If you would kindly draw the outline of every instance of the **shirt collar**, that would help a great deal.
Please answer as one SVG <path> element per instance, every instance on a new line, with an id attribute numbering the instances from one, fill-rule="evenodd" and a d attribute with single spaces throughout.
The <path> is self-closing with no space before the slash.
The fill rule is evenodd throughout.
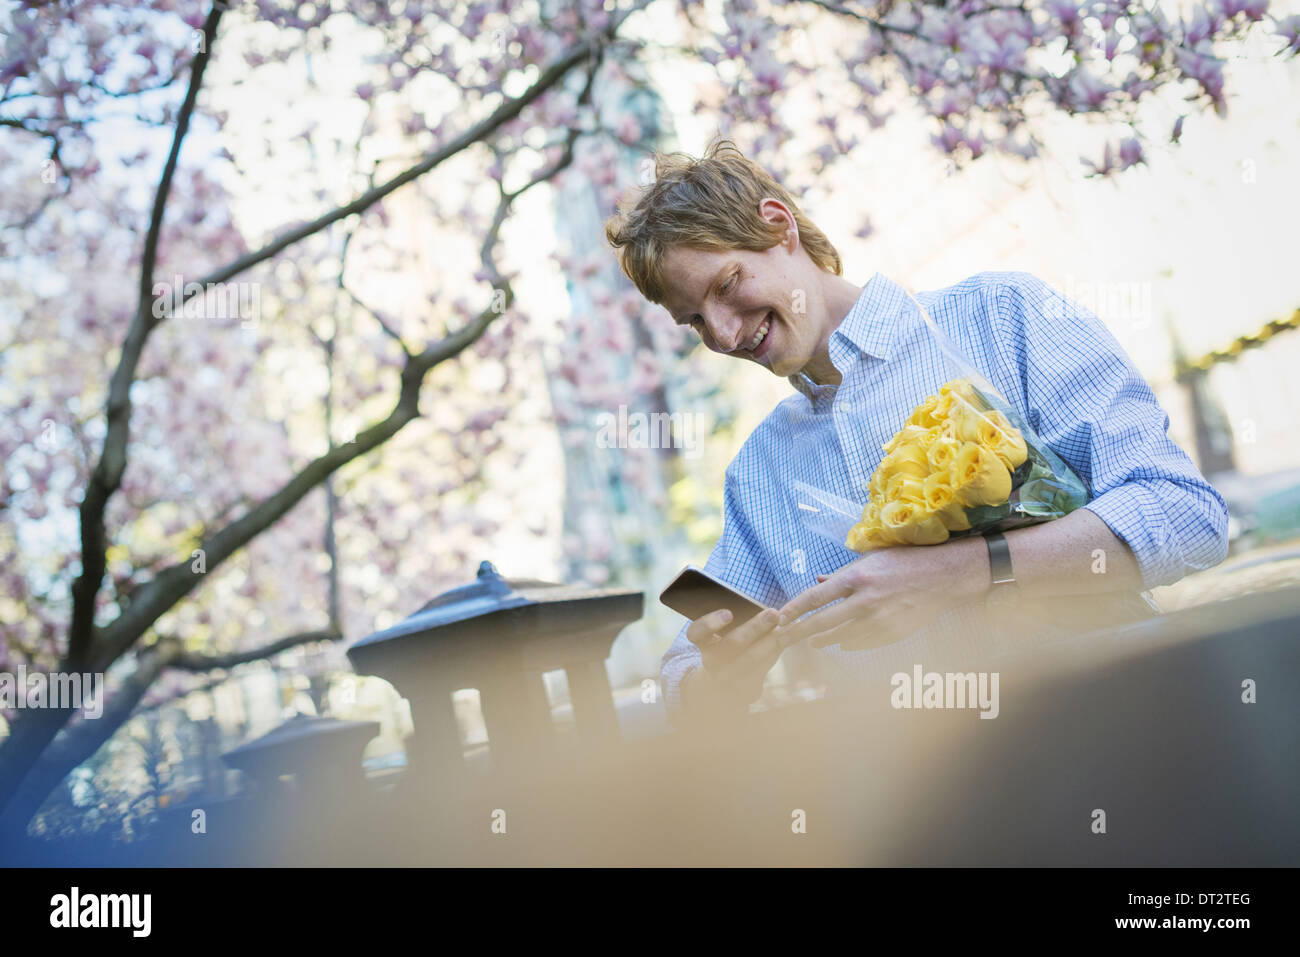
<path id="1" fill-rule="evenodd" d="M 851 309 L 831 336 L 829 346 L 832 362 L 843 377 L 847 372 L 854 352 L 887 361 L 890 357 L 897 327 L 897 319 L 906 297 L 901 287 L 877 271 L 866 284 Z M 793 386 L 810 399 L 835 390 L 834 386 L 816 384 L 801 371 L 787 378 Z"/>

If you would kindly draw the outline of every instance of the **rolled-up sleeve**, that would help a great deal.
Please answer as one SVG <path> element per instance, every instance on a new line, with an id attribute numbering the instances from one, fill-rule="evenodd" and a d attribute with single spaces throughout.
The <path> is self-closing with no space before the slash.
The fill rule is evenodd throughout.
<path id="1" fill-rule="evenodd" d="M 1097 514 L 1132 551 L 1142 575 L 1144 589 L 1173 583 L 1192 571 L 1213 567 L 1226 557 L 1228 549 L 1228 508 L 1221 494 L 1208 483 L 1185 452 L 1167 436 L 1170 418 L 1116 339 L 1095 315 L 1029 274 L 1016 273 L 1015 280 L 998 287 L 995 333 L 1016 361 L 1031 426 L 1047 444 L 1071 466 L 1091 490 L 1087 508 Z"/>
<path id="2" fill-rule="evenodd" d="M 739 505 L 737 482 L 742 471 L 743 452 L 727 469 L 724 485 L 723 506 L 723 532 L 704 566 L 707 572 L 742 593 L 771 604 L 784 602 L 782 589 L 764 562 L 757 537 Z M 702 656 L 699 648 L 686 637 L 687 622 L 661 659 L 661 675 L 667 711 L 671 722 L 676 726 L 681 716 L 680 683 L 690 670 L 702 665 Z"/>

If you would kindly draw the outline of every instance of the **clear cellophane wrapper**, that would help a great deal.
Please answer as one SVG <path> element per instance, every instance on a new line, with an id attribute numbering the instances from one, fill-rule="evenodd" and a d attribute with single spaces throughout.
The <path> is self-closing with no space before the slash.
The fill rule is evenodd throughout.
<path id="1" fill-rule="evenodd" d="M 794 482 L 795 501 L 804 524 L 817 534 L 859 552 L 899 545 L 932 545 L 967 536 L 1007 530 L 1060 518 L 1088 502 L 1088 489 L 1070 467 L 1031 430 L 1016 411 L 913 299 L 929 334 L 942 355 L 948 379 L 929 395 L 916 395 L 911 415 L 898 423 L 893 437 L 882 446 L 883 457 L 857 502 L 802 482 Z"/>

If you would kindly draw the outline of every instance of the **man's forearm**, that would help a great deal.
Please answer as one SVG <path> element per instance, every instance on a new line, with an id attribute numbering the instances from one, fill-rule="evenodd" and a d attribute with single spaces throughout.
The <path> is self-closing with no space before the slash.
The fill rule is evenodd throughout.
<path id="1" fill-rule="evenodd" d="M 1081 508 L 1057 520 L 1007 532 L 1005 536 L 1009 547 L 1014 574 L 1021 592 L 1027 595 L 1080 594 L 1142 590 L 1142 575 L 1131 551 L 1103 520 L 1090 510 Z M 987 593 L 991 581 L 986 545 L 978 538 L 954 542 L 951 547 L 967 548 L 970 570 L 970 590 L 975 595 Z"/>

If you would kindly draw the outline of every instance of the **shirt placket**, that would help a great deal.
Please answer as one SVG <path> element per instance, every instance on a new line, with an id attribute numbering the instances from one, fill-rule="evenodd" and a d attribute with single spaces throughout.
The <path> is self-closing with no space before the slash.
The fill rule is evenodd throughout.
<path id="1" fill-rule="evenodd" d="M 837 479 L 847 481 L 847 486 L 841 491 L 856 502 L 861 498 L 869 477 L 863 474 L 862 456 L 858 452 L 863 424 L 853 420 L 852 386 L 850 381 L 860 357 L 855 346 L 836 337 L 831 344 L 832 361 L 841 376 L 841 382 L 835 393 L 831 410 L 833 424 L 840 451 L 840 460 L 843 464 L 842 473 Z"/>

